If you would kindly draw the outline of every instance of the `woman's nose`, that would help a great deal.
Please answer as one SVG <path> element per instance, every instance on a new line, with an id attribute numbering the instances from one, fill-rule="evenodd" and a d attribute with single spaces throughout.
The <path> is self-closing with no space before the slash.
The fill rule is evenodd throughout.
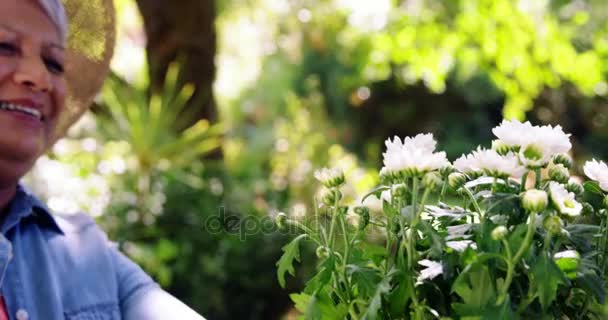
<path id="1" fill-rule="evenodd" d="M 52 84 L 48 70 L 44 64 L 39 58 L 23 56 L 14 74 L 14 80 L 18 85 L 22 85 L 27 87 L 31 90 L 38 92 L 50 92 L 52 89 Z"/>

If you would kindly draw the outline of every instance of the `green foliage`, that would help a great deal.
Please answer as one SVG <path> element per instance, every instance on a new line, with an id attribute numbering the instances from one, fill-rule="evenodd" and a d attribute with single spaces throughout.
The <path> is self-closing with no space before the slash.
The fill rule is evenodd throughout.
<path id="1" fill-rule="evenodd" d="M 176 132 L 194 111 L 186 107 L 194 92 L 194 87 L 190 84 L 178 86 L 179 70 L 177 64 L 173 64 L 168 70 L 162 92 L 154 92 L 149 98 L 147 86 L 137 87 L 129 86 L 116 76 L 111 77 L 104 89 L 104 101 L 113 121 L 106 121 L 103 127 L 104 135 L 109 139 L 125 141 L 129 143 L 137 160 L 139 168 L 142 172 L 149 172 L 153 170 L 160 170 L 170 166 L 176 171 L 189 165 L 220 146 L 219 136 L 222 127 L 218 125 L 211 126 L 207 120 L 202 119 L 181 132 Z"/>

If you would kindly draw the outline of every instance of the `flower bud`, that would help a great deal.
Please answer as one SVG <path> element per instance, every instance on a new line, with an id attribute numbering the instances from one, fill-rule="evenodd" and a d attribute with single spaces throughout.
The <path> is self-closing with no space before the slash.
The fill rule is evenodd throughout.
<path id="1" fill-rule="evenodd" d="M 508 154 L 511 150 L 510 146 L 509 146 L 500 140 L 493 140 L 492 142 L 492 146 L 491 148 L 496 151 L 499 155 L 504 155 Z"/>
<path id="2" fill-rule="evenodd" d="M 585 216 L 590 216 L 594 215 L 595 210 L 593 206 L 590 203 L 584 202 L 582 204 L 582 214 Z"/>
<path id="3" fill-rule="evenodd" d="M 330 206 L 331 206 L 335 205 L 336 201 L 339 201 L 342 197 L 342 193 L 336 189 L 335 192 L 331 190 L 326 190 L 322 197 L 322 201 L 325 205 Z"/>
<path id="4" fill-rule="evenodd" d="M 393 184 L 396 180 L 396 178 L 392 171 L 389 170 L 384 167 L 380 170 L 379 175 L 380 184 L 387 185 Z"/>
<path id="5" fill-rule="evenodd" d="M 453 172 L 455 173 L 451 173 L 448 177 L 448 184 L 452 189 L 457 190 L 461 188 L 466 182 L 466 175 L 463 174 L 458 172 Z"/>
<path id="6" fill-rule="evenodd" d="M 286 226 L 287 216 L 285 213 L 281 212 L 276 216 L 275 221 L 275 222 L 279 229 L 285 229 Z"/>
<path id="7" fill-rule="evenodd" d="M 432 190 L 436 188 L 441 185 L 443 181 L 440 174 L 436 172 L 430 172 L 426 174 L 425 174 L 422 180 L 422 183 L 424 187 Z"/>
<path id="8" fill-rule="evenodd" d="M 370 219 L 370 215 L 369 210 L 367 207 L 364 206 L 354 207 L 354 212 L 360 216 L 359 226 L 359 230 L 362 230 L 366 228 L 369 223 Z"/>
<path id="9" fill-rule="evenodd" d="M 567 191 L 574 193 L 576 196 L 580 196 L 583 194 L 584 190 L 583 186 L 579 183 L 574 181 L 570 181 L 566 186 Z"/>
<path id="10" fill-rule="evenodd" d="M 498 241 L 505 239 L 506 235 L 507 237 L 508 232 L 507 228 L 504 226 L 499 226 L 493 229 L 491 233 L 491 235 L 492 239 Z"/>
<path id="11" fill-rule="evenodd" d="M 570 156 L 566 154 L 557 154 L 553 159 L 553 163 L 558 164 L 562 164 L 565 168 L 570 169 L 572 168 L 572 160 Z"/>
<path id="12" fill-rule="evenodd" d="M 316 256 L 321 259 L 323 259 L 329 257 L 330 253 L 330 251 L 328 247 L 324 246 L 318 246 L 316 250 Z"/>
<path id="13" fill-rule="evenodd" d="M 443 167 L 439 170 L 441 177 L 446 178 L 452 173 L 456 171 L 452 165 L 448 165 Z"/>
<path id="14" fill-rule="evenodd" d="M 555 262 L 558 267 L 571 279 L 576 279 L 576 271 L 578 270 L 580 263 L 580 255 L 577 251 L 573 250 L 568 250 L 559 252 L 554 255 Z"/>
<path id="15" fill-rule="evenodd" d="M 407 186 L 406 188 L 405 184 L 402 183 L 400 184 L 394 185 L 392 188 L 392 194 L 397 197 L 402 197 L 406 196 L 407 192 Z"/>
<path id="16" fill-rule="evenodd" d="M 560 164 L 557 164 L 550 167 L 549 172 L 549 178 L 554 181 L 561 183 L 565 183 L 569 180 L 570 174 L 568 170 L 564 165 Z"/>
<path id="17" fill-rule="evenodd" d="M 544 224 L 544 228 L 550 233 L 555 235 L 560 234 L 562 229 L 563 223 L 561 219 L 557 216 L 550 216 L 545 219 Z"/>
<path id="18" fill-rule="evenodd" d="M 325 187 L 330 188 L 334 188 L 342 186 L 345 182 L 345 179 L 343 171 L 338 169 L 333 169 L 323 168 L 315 171 L 314 175 L 316 179 L 322 183 Z"/>
<path id="19" fill-rule="evenodd" d="M 546 192 L 541 190 L 535 189 L 530 189 L 525 192 L 522 196 L 522 204 L 524 209 L 528 212 L 541 212 L 547 207 L 548 203 L 548 196 Z"/>

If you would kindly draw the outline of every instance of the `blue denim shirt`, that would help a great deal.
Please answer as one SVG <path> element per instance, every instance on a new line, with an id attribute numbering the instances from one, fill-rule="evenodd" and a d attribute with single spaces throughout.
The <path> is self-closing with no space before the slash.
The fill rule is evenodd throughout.
<path id="1" fill-rule="evenodd" d="M 10 319 L 24 320 L 31 319 L 113 320 L 118 319 L 138 320 L 165 319 L 204 319 L 164 291 L 139 267 L 110 244 L 105 234 L 89 216 L 83 214 L 70 216 L 53 216 L 39 200 L 20 186 L 8 209 L 0 228 L 0 286 Z"/>

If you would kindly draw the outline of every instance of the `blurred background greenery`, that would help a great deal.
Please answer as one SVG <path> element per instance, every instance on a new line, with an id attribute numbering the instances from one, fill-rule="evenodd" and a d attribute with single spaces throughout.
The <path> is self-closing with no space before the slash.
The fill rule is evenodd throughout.
<path id="1" fill-rule="evenodd" d="M 250 234 L 245 237 L 231 229 L 214 233 L 205 227 L 207 219 L 224 215 L 240 217 L 274 217 L 280 210 L 296 216 L 311 214 L 317 189 L 311 173 L 321 166 L 339 166 L 345 170 L 349 183 L 345 193 L 353 202 L 376 183 L 385 138 L 433 132 L 452 160 L 481 143 L 489 145 L 492 128 L 505 118 L 529 119 L 537 124 L 559 124 L 572 134 L 574 156 L 579 163 L 591 157 L 608 159 L 608 2 L 601 0 L 181 0 L 170 2 L 154 0 L 115 0 L 118 14 L 118 41 L 111 75 L 89 114 L 40 161 L 26 180 L 31 187 L 48 201 L 50 208 L 66 214 L 84 210 L 95 216 L 114 242 L 168 290 L 210 319 L 289 319 L 294 317 L 288 295 L 302 285 L 300 279 L 290 279 L 287 290 L 279 289 L 274 266 L 287 235 L 276 232 Z M 302 265 L 302 270 L 311 270 L 315 265 Z"/>

